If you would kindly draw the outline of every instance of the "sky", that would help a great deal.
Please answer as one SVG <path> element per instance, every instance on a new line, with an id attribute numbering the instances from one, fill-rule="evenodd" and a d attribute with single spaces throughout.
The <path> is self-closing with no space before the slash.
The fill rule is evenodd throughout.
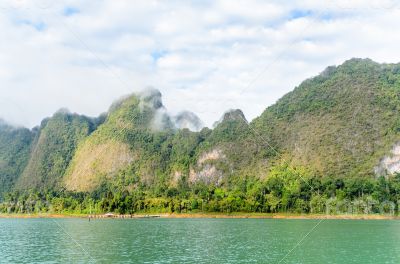
<path id="1" fill-rule="evenodd" d="M 240 108 L 250 120 L 260 115 L 265 108 L 296 87 L 304 80 L 320 73 L 329 65 L 338 65 L 351 58 L 370 58 L 378 62 L 395 63 L 400 62 L 400 0 L 319 1 L 315 0 L 291 1 L 229 0 L 158 1 L 114 0 L 79 1 L 75 0 L 56 1 L 50 0 L 0 0 L 0 117 L 13 124 L 31 127 L 38 125 L 42 119 L 62 108 L 85 115 L 96 116 L 107 110 L 112 102 L 122 96 L 151 87 L 158 89 L 162 92 L 164 105 L 172 115 L 184 110 L 193 111 L 210 127 L 226 110 Z"/>

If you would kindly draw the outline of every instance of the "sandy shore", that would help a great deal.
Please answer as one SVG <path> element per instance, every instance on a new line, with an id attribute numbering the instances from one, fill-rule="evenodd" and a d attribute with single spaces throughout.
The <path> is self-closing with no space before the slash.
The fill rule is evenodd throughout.
<path id="1" fill-rule="evenodd" d="M 3 218 L 23 218 L 21 219 L 27 218 L 25 219 L 34 218 L 87 218 L 87 215 L 78 215 L 60 214 L 1 214 L 0 212 L 0 219 Z"/>
<path id="2" fill-rule="evenodd" d="M 400 219 L 400 217 L 396 216 L 376 215 L 334 215 L 312 214 L 248 214 L 244 213 L 222 214 L 206 214 L 198 213 L 200 214 L 193 213 L 195 214 L 159 214 L 163 218 L 228 218 L 247 219 L 245 218 L 254 219 L 344 219 L 367 220 L 389 220 Z"/>
<path id="3" fill-rule="evenodd" d="M 234 213 L 230 214 L 212 213 L 188 213 L 176 214 L 174 213 L 170 214 L 160 213 L 162 214 L 153 213 L 151 214 L 136 214 L 131 217 L 134 218 L 146 218 L 155 216 L 161 218 L 183 218 L 187 219 L 194 218 L 207 218 L 230 219 L 342 219 L 365 220 L 400 220 L 400 216 L 380 215 L 335 215 L 313 214 L 277 214 L 255 213 Z M 88 215 L 70 214 L 0 214 L 0 218 L 88 218 Z M 124 217 L 116 215 L 114 218 L 122 218 Z M 126 215 L 124 218 L 128 218 Z"/>

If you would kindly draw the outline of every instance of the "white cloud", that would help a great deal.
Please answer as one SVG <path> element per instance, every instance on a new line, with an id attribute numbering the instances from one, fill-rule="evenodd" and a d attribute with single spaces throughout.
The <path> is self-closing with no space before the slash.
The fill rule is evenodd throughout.
<path id="1" fill-rule="evenodd" d="M 249 120 L 256 117 L 269 105 L 296 86 L 303 80 L 319 73 L 328 65 L 338 64 L 352 57 L 369 57 L 379 62 L 400 62 L 399 38 L 400 6 L 395 0 L 369 1 L 364 0 L 323 2 L 314 0 L 272 1 L 190 1 L 116 1 L 108 0 L 98 1 L 2 0 L 0 4 L 0 108 L 0 116 L 12 122 L 32 127 L 61 107 L 66 107 L 73 111 L 89 115 L 97 115 L 107 109 L 113 100 L 125 94 L 140 90 L 147 86 L 155 86 L 163 92 L 166 107 L 174 113 L 187 109 L 195 112 L 209 125 L 218 120 L 224 111 L 231 108 L 242 108 Z"/>

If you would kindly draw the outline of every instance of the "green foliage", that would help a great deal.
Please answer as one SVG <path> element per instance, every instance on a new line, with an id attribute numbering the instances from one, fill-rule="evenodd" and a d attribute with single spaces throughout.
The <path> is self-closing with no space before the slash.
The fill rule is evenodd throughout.
<path id="1" fill-rule="evenodd" d="M 35 140 L 29 161 L 23 173 L 17 182 L 16 186 L 18 189 L 25 190 L 31 188 L 54 188 L 58 186 L 60 180 L 66 171 L 67 167 L 73 156 L 78 143 L 90 134 L 95 127 L 93 120 L 86 117 L 68 113 L 64 111 L 59 111 L 53 117 L 43 121 Z"/>
<path id="2" fill-rule="evenodd" d="M 31 146 L 35 133 L 23 128 L 15 128 L 8 125 L 4 123 L 0 119 L 0 201 L 3 192 L 8 192 L 12 190 L 16 181 L 19 177 L 24 169 L 27 163 Z"/>
<path id="3" fill-rule="evenodd" d="M 398 201 L 399 177 L 391 176 L 377 178 L 374 169 L 400 138 L 400 65 L 378 64 L 369 60 L 352 59 L 337 67 L 329 67 L 317 77 L 307 80 L 268 109 L 259 117 L 249 124 L 240 110 L 228 111 L 213 130 L 206 128 L 199 132 L 174 129 L 171 121 L 162 108 L 159 92 L 153 91 L 146 95 L 133 95 L 116 102 L 107 114 L 95 119 L 60 112 L 43 122 L 38 131 L 0 129 L 0 178 L 4 191 L 12 191 L 4 197 L 8 204 L 3 205 L 3 211 L 22 212 L 32 211 L 75 212 L 87 213 L 89 209 L 99 213 L 111 211 L 121 213 L 144 212 L 245 212 L 336 213 L 350 206 L 357 212 L 373 201 Z M 65 182 L 77 170 L 77 184 L 71 189 Z M 372 213 L 376 208 L 368 208 Z"/>
<path id="4" fill-rule="evenodd" d="M 276 166 L 272 170 L 273 176 L 265 180 L 251 179 L 244 180 L 244 189 L 240 189 L 235 186 L 231 188 L 217 188 L 213 186 L 197 185 L 189 190 L 185 190 L 181 188 L 168 188 L 157 194 L 142 185 L 138 185 L 130 191 L 126 190 L 124 182 L 104 183 L 97 191 L 82 193 L 63 191 L 36 191 L 7 193 L 4 200 L 0 205 L 0 213 L 51 213 L 102 214 L 108 212 L 113 212 L 121 214 L 146 213 L 164 213 L 219 212 L 223 213 L 240 212 L 287 213 L 341 214 L 346 213 L 362 214 L 379 213 L 398 213 L 399 208 L 395 206 L 400 197 L 400 175 L 394 176 L 387 179 L 383 177 L 376 179 L 342 179 L 328 178 L 323 180 L 310 174 L 303 168 L 294 168 L 284 164 Z"/>
<path id="5" fill-rule="evenodd" d="M 321 175 L 347 177 L 374 177 L 374 168 L 382 157 L 389 153 L 394 144 L 400 139 L 400 117 L 399 113 L 400 101 L 400 82 L 399 65 L 387 64 L 381 65 L 369 60 L 352 59 L 337 67 L 330 67 L 317 77 L 307 80 L 294 90 L 283 97 L 274 105 L 270 107 L 258 118 L 251 123 L 251 127 L 268 140 L 273 147 L 295 165 L 306 166 L 318 171 Z"/>

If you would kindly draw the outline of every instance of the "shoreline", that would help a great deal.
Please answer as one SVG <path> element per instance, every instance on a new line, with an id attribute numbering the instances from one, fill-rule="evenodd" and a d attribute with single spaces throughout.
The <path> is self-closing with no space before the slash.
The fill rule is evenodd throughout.
<path id="1" fill-rule="evenodd" d="M 266 213 L 232 213 L 228 214 L 220 213 L 182 213 L 178 214 L 174 213 L 139 213 L 131 216 L 127 215 L 116 215 L 112 217 L 106 217 L 104 214 L 95 216 L 90 218 L 94 220 L 99 219 L 137 219 L 154 218 L 177 219 L 205 219 L 209 218 L 218 219 L 286 219 L 321 220 L 319 219 L 338 220 L 400 220 L 400 216 L 382 215 L 377 215 L 373 214 L 369 215 L 353 215 L 349 214 L 337 215 L 313 214 L 290 214 L 278 213 L 274 214 Z M 0 219 L 36 219 L 45 218 L 58 219 L 79 218 L 88 219 L 90 215 L 82 214 L 0 214 Z"/>

